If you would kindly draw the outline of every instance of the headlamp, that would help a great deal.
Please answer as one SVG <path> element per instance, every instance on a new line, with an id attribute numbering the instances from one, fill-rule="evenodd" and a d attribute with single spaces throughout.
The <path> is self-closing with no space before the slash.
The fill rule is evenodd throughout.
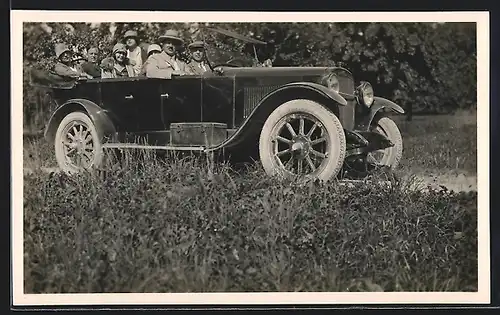
<path id="1" fill-rule="evenodd" d="M 368 82 L 362 82 L 358 88 L 357 87 L 358 101 L 360 102 L 364 105 L 368 107 L 369 107 L 373 104 L 374 98 L 374 93 L 372 85 Z"/>

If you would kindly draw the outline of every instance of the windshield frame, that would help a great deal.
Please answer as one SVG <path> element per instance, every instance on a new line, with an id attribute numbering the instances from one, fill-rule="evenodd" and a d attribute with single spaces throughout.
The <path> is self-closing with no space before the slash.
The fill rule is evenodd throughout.
<path id="1" fill-rule="evenodd" d="M 243 43 L 243 45 L 252 44 L 253 52 L 252 65 L 248 64 L 249 65 L 243 65 L 243 67 L 254 67 L 261 63 L 257 55 L 257 50 L 256 45 L 265 45 L 269 43 L 263 41 L 239 34 L 238 33 L 216 27 L 200 26 L 199 30 L 201 34 L 202 39 L 206 46 L 205 48 L 206 52 L 206 59 L 209 66 L 212 70 L 218 67 L 222 66 L 235 67 L 237 68 L 242 66 L 232 65 L 224 62 L 220 62 L 217 60 L 213 60 L 208 52 L 209 50 L 213 50 L 217 52 L 223 51 L 220 48 L 214 45 L 208 45 L 209 41 L 207 39 L 206 33 L 213 32 L 219 35 L 222 35 Z M 245 60 L 249 55 L 244 53 L 240 51 L 230 51 L 229 54 L 233 54 L 238 56 L 231 56 L 230 60 L 237 59 L 247 61 Z M 233 58 L 235 57 L 242 57 L 240 58 Z"/>

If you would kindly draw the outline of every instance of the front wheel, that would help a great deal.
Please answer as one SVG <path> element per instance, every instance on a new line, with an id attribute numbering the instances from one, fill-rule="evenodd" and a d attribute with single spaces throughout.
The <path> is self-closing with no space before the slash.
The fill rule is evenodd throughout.
<path id="1" fill-rule="evenodd" d="M 102 161 L 102 157 L 101 144 L 95 127 L 89 116 L 82 112 L 73 112 L 64 117 L 60 123 L 56 133 L 54 142 L 56 159 L 61 170 L 68 173 L 75 173 L 84 170 L 90 170 L 91 168 L 99 166 Z"/>
<path id="2" fill-rule="evenodd" d="M 387 117 L 381 117 L 373 126 L 373 131 L 377 132 L 387 137 L 395 145 L 385 149 L 375 151 L 368 154 L 369 161 L 375 162 L 376 164 L 394 169 L 398 167 L 402 156 L 403 146 L 403 142 L 401 134 L 399 129 L 395 122 L 391 119 Z"/>
<path id="3" fill-rule="evenodd" d="M 346 152 L 346 141 L 344 131 L 340 121 L 335 114 L 323 106 L 310 100 L 299 99 L 286 102 L 273 111 L 265 122 L 260 135 L 259 146 L 260 159 L 266 173 L 270 175 L 282 175 L 286 177 L 299 177 L 307 179 L 317 179 L 326 181 L 336 176 L 342 168 Z"/>

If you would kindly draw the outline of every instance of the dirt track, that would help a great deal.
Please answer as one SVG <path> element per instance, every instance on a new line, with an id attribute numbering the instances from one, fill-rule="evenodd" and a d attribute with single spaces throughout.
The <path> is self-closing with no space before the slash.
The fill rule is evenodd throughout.
<path id="1" fill-rule="evenodd" d="M 424 175 L 422 174 L 417 176 L 417 180 L 421 186 L 425 187 L 429 185 L 434 188 L 437 188 L 441 186 L 446 186 L 449 190 L 458 191 L 477 191 L 477 175 L 454 174 L 450 173 L 449 174 L 435 175 Z M 43 171 L 48 173 L 53 172 L 57 172 L 61 171 L 57 168 L 42 168 Z M 31 169 L 25 168 L 24 167 L 23 172 L 26 175 L 33 172 Z"/>
<path id="2" fill-rule="evenodd" d="M 429 185 L 432 187 L 437 188 L 442 185 L 446 187 L 450 190 L 457 191 L 477 191 L 478 184 L 476 175 L 470 176 L 472 175 L 458 174 L 445 174 L 441 175 L 433 175 L 435 176 L 427 175 L 419 175 L 418 177 L 425 185 Z"/>

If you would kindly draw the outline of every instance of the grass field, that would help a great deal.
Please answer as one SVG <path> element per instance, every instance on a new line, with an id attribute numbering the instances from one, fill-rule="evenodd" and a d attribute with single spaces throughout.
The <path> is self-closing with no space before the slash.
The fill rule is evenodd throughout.
<path id="1" fill-rule="evenodd" d="M 25 292 L 193 292 L 222 291 L 477 291 L 477 192 L 451 192 L 445 188 L 420 190 L 411 179 L 390 178 L 391 185 L 361 183 L 346 185 L 336 183 L 301 185 L 291 182 L 276 181 L 265 176 L 259 166 L 253 166 L 241 175 L 225 164 L 210 170 L 202 161 L 186 159 L 168 163 L 146 156 L 138 160 L 128 160 L 112 169 L 104 176 L 85 174 L 71 178 L 61 174 L 48 174 L 36 170 L 40 166 L 55 166 L 49 147 L 36 141 L 24 143 L 24 165 L 36 171 L 24 177 L 24 261 Z M 458 116 L 416 117 L 413 122 L 398 121 L 406 144 L 401 173 L 407 174 L 423 172 L 438 174 L 452 172 L 474 175 L 476 168 L 476 118 L 463 114 Z"/>

